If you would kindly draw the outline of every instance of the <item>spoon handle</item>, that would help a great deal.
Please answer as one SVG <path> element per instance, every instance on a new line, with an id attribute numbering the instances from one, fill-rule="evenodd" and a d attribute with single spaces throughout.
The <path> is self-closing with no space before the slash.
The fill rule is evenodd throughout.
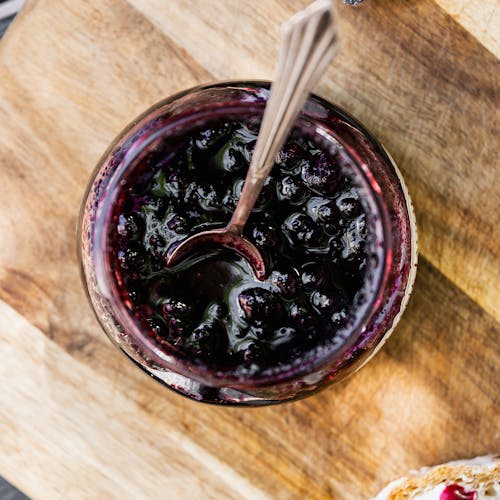
<path id="1" fill-rule="evenodd" d="M 265 109 L 257 141 L 240 199 L 228 227 L 231 232 L 241 234 L 245 224 L 257 200 L 265 181 L 273 167 L 276 155 L 284 143 L 312 88 L 326 69 L 338 48 L 338 26 L 335 12 L 331 0 L 317 0 L 312 5 L 296 14 L 282 26 L 282 37 L 276 74 L 269 99 Z"/>

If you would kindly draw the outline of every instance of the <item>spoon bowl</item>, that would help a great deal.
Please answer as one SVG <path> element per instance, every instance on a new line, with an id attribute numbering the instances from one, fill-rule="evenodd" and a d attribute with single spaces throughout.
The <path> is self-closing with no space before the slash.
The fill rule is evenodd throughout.
<path id="1" fill-rule="evenodd" d="M 230 250 L 244 258 L 250 265 L 257 279 L 263 281 L 267 276 L 267 271 L 264 259 L 261 253 L 253 243 L 245 237 L 239 233 L 226 227 L 224 228 L 204 231 L 196 234 L 188 238 L 173 250 L 167 258 L 167 267 L 172 267 L 180 263 L 192 255 L 199 252 L 205 252 L 215 248 L 222 248 Z"/>

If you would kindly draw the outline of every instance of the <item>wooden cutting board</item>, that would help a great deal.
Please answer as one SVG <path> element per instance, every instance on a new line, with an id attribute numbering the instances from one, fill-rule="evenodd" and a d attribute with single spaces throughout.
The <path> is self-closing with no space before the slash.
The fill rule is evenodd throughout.
<path id="1" fill-rule="evenodd" d="M 343 50 L 318 87 L 318 93 L 348 109 L 381 139 L 399 164 L 413 197 L 420 233 L 420 266 L 415 289 L 405 316 L 382 352 L 353 378 L 298 403 L 258 409 L 234 409 L 205 406 L 174 395 L 132 366 L 107 340 L 93 316 L 80 283 L 75 246 L 75 226 L 81 197 L 92 169 L 109 142 L 136 115 L 159 99 L 190 86 L 219 79 L 272 78 L 280 23 L 308 0 L 31 0 L 0 44 L 0 474 L 34 498 L 314 498 L 367 499 L 386 482 L 415 467 L 499 450 L 499 202 L 498 161 L 499 139 L 499 8 L 497 0 L 368 0 L 359 10 L 341 6 Z"/>

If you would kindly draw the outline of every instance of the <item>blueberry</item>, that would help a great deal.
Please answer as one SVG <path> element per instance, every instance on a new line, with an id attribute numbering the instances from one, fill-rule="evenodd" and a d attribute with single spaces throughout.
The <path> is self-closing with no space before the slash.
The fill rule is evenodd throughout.
<path id="1" fill-rule="evenodd" d="M 222 200 L 222 206 L 224 211 L 227 212 L 232 213 L 236 207 L 237 205 L 238 199 L 233 195 L 233 191 L 231 190 L 227 191 Z"/>
<path id="2" fill-rule="evenodd" d="M 361 215 L 350 222 L 341 234 L 331 242 L 331 252 L 335 258 L 340 259 L 343 261 L 356 259 L 364 253 L 364 248 L 366 237 L 365 216 Z"/>
<path id="3" fill-rule="evenodd" d="M 293 304 L 290 308 L 288 312 L 290 318 L 294 324 L 300 327 L 308 327 L 314 323 L 314 318 L 310 311 L 305 305 L 297 304 Z"/>
<path id="4" fill-rule="evenodd" d="M 346 297 L 343 291 L 339 290 L 324 290 L 322 291 L 316 291 L 311 294 L 310 298 L 310 302 L 315 311 L 322 316 L 328 315 L 334 311 L 339 311 L 346 305 L 347 301 Z"/>
<path id="5" fill-rule="evenodd" d="M 133 213 L 128 215 L 122 214 L 118 217 L 117 231 L 119 235 L 130 238 L 136 239 L 140 237 L 142 232 L 144 228 L 144 224 L 142 218 L 137 214 Z"/>
<path id="6" fill-rule="evenodd" d="M 212 361 L 218 356 L 223 357 L 227 352 L 227 337 L 224 328 L 217 322 L 211 323 L 203 323 L 194 329 L 190 336 L 186 340 L 185 344 L 191 353 L 203 359 Z"/>
<path id="7" fill-rule="evenodd" d="M 278 165 L 281 172 L 286 173 L 296 174 L 300 172 L 301 167 L 304 162 L 304 157 L 307 156 L 305 151 L 296 143 L 286 144 L 279 152 L 276 159 L 276 164 Z"/>
<path id="8" fill-rule="evenodd" d="M 256 141 L 256 135 L 250 131 L 247 127 L 243 126 L 235 130 L 231 136 L 220 149 L 215 158 L 216 167 L 227 172 L 235 172 L 240 170 L 249 164 Z"/>
<path id="9" fill-rule="evenodd" d="M 268 205 L 272 198 L 272 185 L 274 181 L 272 177 L 268 177 L 265 182 L 258 199 L 254 207 L 254 211 L 258 211 L 263 209 L 264 207 Z M 237 179 L 233 184 L 232 192 L 235 199 L 238 200 L 241 196 L 243 190 L 245 179 Z"/>
<path id="10" fill-rule="evenodd" d="M 121 267 L 128 270 L 135 270 L 139 269 L 143 267 L 145 263 L 145 258 L 144 254 L 138 246 L 133 246 L 131 245 L 124 250 L 118 250 L 117 257 Z"/>
<path id="11" fill-rule="evenodd" d="M 262 344 L 257 342 L 248 343 L 244 349 L 242 349 L 244 362 L 248 364 L 255 364 L 257 365 L 262 363 L 265 359 L 266 355 L 266 351 Z"/>
<path id="12" fill-rule="evenodd" d="M 232 192 L 234 196 L 237 200 L 241 197 L 241 194 L 243 190 L 244 183 L 244 179 L 238 179 L 233 183 Z"/>
<path id="13" fill-rule="evenodd" d="M 250 162 L 256 142 L 257 136 L 248 127 L 242 126 L 234 133 L 231 141 L 232 143 L 232 147 L 243 155 L 246 165 Z"/>
<path id="14" fill-rule="evenodd" d="M 200 150 L 205 150 L 214 145 L 216 141 L 214 140 L 217 136 L 214 129 L 207 129 L 199 133 L 195 140 L 196 147 Z"/>
<path id="15" fill-rule="evenodd" d="M 335 304 L 335 297 L 331 293 L 320 292 L 316 291 L 311 294 L 310 300 L 311 304 L 316 312 L 322 315 L 329 313 L 333 308 Z"/>
<path id="16" fill-rule="evenodd" d="M 248 160 L 246 160 L 246 149 L 239 147 L 235 147 L 229 143 L 224 146 L 215 157 L 215 163 L 217 168 L 229 173 L 234 173 L 240 171 L 246 166 L 248 166 Z"/>
<path id="17" fill-rule="evenodd" d="M 189 323 L 184 320 L 184 319 L 169 315 L 165 319 L 166 323 L 168 327 L 169 336 L 175 343 L 179 342 L 183 338 L 185 334 L 189 329 Z"/>
<path id="18" fill-rule="evenodd" d="M 335 298 L 332 293 L 316 291 L 311 294 L 310 299 L 311 304 L 316 311 L 317 312 L 322 315 L 329 313 L 333 308 L 335 304 Z"/>
<path id="19" fill-rule="evenodd" d="M 155 336 L 166 337 L 166 326 L 163 321 L 155 317 L 150 317 L 146 319 L 146 321 L 151 331 L 154 335 Z"/>
<path id="20" fill-rule="evenodd" d="M 333 313 L 331 317 L 330 321 L 334 326 L 339 327 L 344 325 L 347 319 L 347 312 L 346 307 L 342 309 Z"/>
<path id="21" fill-rule="evenodd" d="M 240 293 L 238 297 L 238 301 L 241 308 L 247 321 L 253 324 L 260 324 L 274 321 L 280 317 L 282 313 L 282 305 L 278 297 L 268 290 L 261 288 L 249 288 Z"/>
<path id="22" fill-rule="evenodd" d="M 278 237 L 276 229 L 270 225 L 263 222 L 256 224 L 253 229 L 251 238 L 255 245 L 260 248 L 272 248 L 276 246 L 278 242 Z"/>
<path id="23" fill-rule="evenodd" d="M 224 165 L 223 169 L 228 172 L 236 172 L 241 170 L 249 164 L 245 157 L 246 150 L 242 150 L 238 148 L 231 147 L 227 151 L 227 155 L 224 156 Z"/>
<path id="24" fill-rule="evenodd" d="M 195 145 L 200 151 L 204 151 L 208 149 L 212 148 L 217 145 L 224 140 L 227 139 L 234 128 L 234 125 L 230 123 L 225 123 L 217 128 L 207 129 L 203 130 L 196 136 L 195 141 Z"/>
<path id="25" fill-rule="evenodd" d="M 198 207 L 186 207 L 184 214 L 186 220 L 189 220 L 191 228 L 203 222 L 202 220 L 203 216 L 203 215 L 200 210 L 198 205 Z"/>
<path id="26" fill-rule="evenodd" d="M 254 210 L 259 212 L 269 205 L 273 198 L 273 193 L 275 181 L 270 175 L 266 180 L 259 196 L 255 205 Z"/>
<path id="27" fill-rule="evenodd" d="M 316 289 L 325 282 L 326 278 L 326 272 L 323 266 L 319 264 L 315 263 L 309 263 L 302 266 L 301 280 L 304 287 L 309 290 L 313 290 Z"/>
<path id="28" fill-rule="evenodd" d="M 341 175 L 339 167 L 334 162 L 330 161 L 324 153 L 320 153 L 318 156 L 314 157 L 313 161 L 304 163 L 301 172 L 301 177 L 307 187 L 320 194 L 333 194 L 341 179 Z"/>
<path id="29" fill-rule="evenodd" d="M 246 332 L 245 334 L 248 336 L 258 340 L 263 340 L 267 338 L 269 333 L 267 329 L 266 329 L 261 326 L 252 325 Z"/>
<path id="30" fill-rule="evenodd" d="M 186 185 L 182 196 L 182 200 L 187 207 L 192 208 L 197 207 L 198 203 L 199 193 L 198 194 L 199 187 L 196 182 L 191 182 Z"/>
<path id="31" fill-rule="evenodd" d="M 180 168 L 173 168 L 175 169 L 164 170 L 160 170 L 155 176 L 153 180 L 152 190 L 152 194 L 159 197 L 166 197 L 172 199 L 181 199 L 188 184 L 187 180 L 181 172 Z"/>
<path id="32" fill-rule="evenodd" d="M 309 200 L 307 205 L 307 209 L 308 213 L 312 218 L 313 220 L 318 221 L 325 223 L 335 224 L 339 225 L 340 215 L 339 211 L 335 203 L 331 200 L 326 199 L 324 198 L 314 197 Z"/>
<path id="33" fill-rule="evenodd" d="M 242 150 L 242 153 L 245 159 L 245 165 L 249 165 L 250 162 L 256 145 L 256 135 L 254 139 L 244 143 Z"/>
<path id="34" fill-rule="evenodd" d="M 172 202 L 169 200 L 163 198 L 159 198 L 153 210 L 153 212 L 159 221 L 163 221 L 165 219 L 172 209 Z M 144 214 L 145 219 L 147 219 L 147 213 Z"/>
<path id="35" fill-rule="evenodd" d="M 184 217 L 176 213 L 172 213 L 167 219 L 166 224 L 169 230 L 174 232 L 178 234 L 186 234 L 187 229 L 187 225 L 186 221 Z"/>
<path id="36" fill-rule="evenodd" d="M 205 212 L 220 211 L 222 208 L 222 202 L 221 198 L 212 184 L 206 186 L 200 186 L 197 188 L 198 202 L 202 210 L 207 211 Z"/>
<path id="37" fill-rule="evenodd" d="M 304 201 L 305 190 L 303 184 L 295 177 L 290 176 L 286 176 L 276 183 L 277 196 L 280 201 L 287 201 L 293 204 L 297 204 Z"/>
<path id="38" fill-rule="evenodd" d="M 297 272 L 292 268 L 287 269 L 277 269 L 273 270 L 270 276 L 270 281 L 279 291 L 284 297 L 289 298 L 293 297 L 297 294 L 299 286 L 299 278 Z"/>
<path id="39" fill-rule="evenodd" d="M 192 308 L 190 305 L 182 301 L 171 298 L 167 298 L 162 301 L 162 310 L 164 317 L 169 318 L 173 316 L 178 317 L 185 317 L 191 312 Z"/>
<path id="40" fill-rule="evenodd" d="M 160 257 L 164 254 L 166 247 L 166 242 L 165 238 L 161 235 L 155 233 L 150 236 L 148 241 L 149 245 L 147 247 L 150 252 L 155 256 Z"/>
<path id="41" fill-rule="evenodd" d="M 346 218 L 350 219 L 356 217 L 362 213 L 362 207 L 357 194 L 352 188 L 342 193 L 342 194 L 337 197 L 336 201 L 336 205 L 341 215 Z"/>
<path id="42" fill-rule="evenodd" d="M 149 293 L 149 304 L 155 304 L 161 315 L 161 317 L 168 330 L 168 334 L 167 338 L 171 341 L 175 343 L 188 331 L 190 326 L 189 315 L 190 307 L 180 301 L 171 298 L 167 298 L 158 295 L 163 291 L 164 282 L 160 282 L 152 286 Z"/>
<path id="43" fill-rule="evenodd" d="M 298 213 L 294 213 L 285 220 L 282 227 L 285 233 L 294 244 L 302 244 L 308 246 L 318 243 L 321 233 L 310 217 L 304 214 Z"/>
<path id="44" fill-rule="evenodd" d="M 217 319 L 222 319 L 226 317 L 228 313 L 228 309 L 225 303 L 219 302 L 212 302 L 207 308 L 205 313 L 205 317 L 212 320 Z"/>

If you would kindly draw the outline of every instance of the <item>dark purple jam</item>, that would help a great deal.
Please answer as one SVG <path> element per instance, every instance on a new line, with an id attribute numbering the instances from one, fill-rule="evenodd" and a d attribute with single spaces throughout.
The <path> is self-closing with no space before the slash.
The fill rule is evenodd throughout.
<path id="1" fill-rule="evenodd" d="M 468 491 L 460 485 L 456 484 L 450 484 L 452 485 L 447 485 L 443 491 L 440 495 L 439 500 L 477 500 L 477 493 L 474 491 Z"/>
<path id="2" fill-rule="evenodd" d="M 281 152 L 245 229 L 245 234 L 262 252 L 269 270 L 266 281 L 257 280 L 247 262 L 233 253 L 223 250 L 195 256 L 175 268 L 165 268 L 167 253 L 188 236 L 206 229 L 222 227 L 228 222 L 240 195 L 259 127 L 250 121 L 246 124 L 239 122 L 221 122 L 202 128 L 194 135 L 164 139 L 141 158 L 124 184 L 113 217 L 111 238 L 113 242 L 112 265 L 124 302 L 141 326 L 158 345 L 196 363 L 244 376 L 293 365 L 313 350 L 332 342 L 354 317 L 358 304 L 367 298 L 366 277 L 372 240 L 361 190 L 348 175 L 349 168 L 339 150 L 324 150 L 310 138 L 295 131 Z"/>

